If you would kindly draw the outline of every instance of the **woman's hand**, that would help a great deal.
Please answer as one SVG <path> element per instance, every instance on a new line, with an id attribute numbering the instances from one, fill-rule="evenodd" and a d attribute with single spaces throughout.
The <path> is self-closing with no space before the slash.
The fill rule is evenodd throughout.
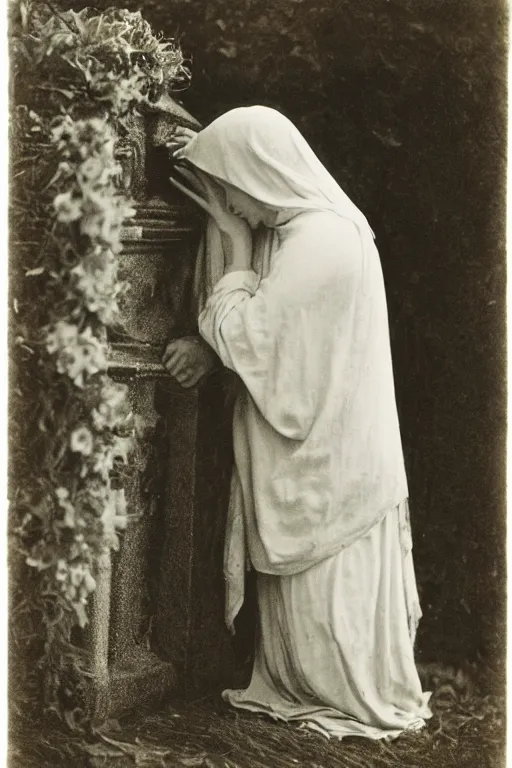
<path id="1" fill-rule="evenodd" d="M 166 147 L 170 150 L 173 160 L 178 160 L 182 159 L 186 148 L 190 142 L 198 133 L 192 130 L 192 129 L 181 126 L 177 126 L 174 130 L 172 137 L 166 144 Z"/>
<path id="2" fill-rule="evenodd" d="M 244 270 L 250 269 L 252 254 L 252 235 L 250 227 L 245 220 L 227 211 L 225 191 L 222 185 L 206 174 L 200 172 L 196 173 L 188 167 L 176 166 L 176 170 L 183 178 L 183 182 L 170 176 L 171 183 L 195 202 L 210 215 L 214 218 L 222 234 L 225 258 L 225 271 Z"/>
<path id="3" fill-rule="evenodd" d="M 185 388 L 190 388 L 196 385 L 200 379 L 212 370 L 216 361 L 216 357 L 213 351 L 200 337 L 191 336 L 173 340 L 167 346 L 163 355 L 163 363 L 168 372 Z"/>
<path id="4" fill-rule="evenodd" d="M 231 233 L 249 228 L 247 222 L 229 211 L 226 204 L 226 196 L 223 186 L 205 173 L 196 172 L 189 167 L 179 165 L 174 168 L 183 179 L 170 177 L 170 182 L 184 193 L 211 216 L 215 219 L 221 231 Z"/>

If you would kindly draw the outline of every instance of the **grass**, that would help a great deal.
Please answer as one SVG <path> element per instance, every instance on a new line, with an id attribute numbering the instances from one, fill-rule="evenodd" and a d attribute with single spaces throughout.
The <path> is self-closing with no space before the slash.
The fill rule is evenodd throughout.
<path id="1" fill-rule="evenodd" d="M 361 739 L 329 740 L 309 730 L 231 709 L 215 697 L 189 702 L 172 702 L 157 709 L 146 709 L 124 717 L 119 721 L 109 721 L 101 730 L 87 736 L 67 733 L 62 730 L 19 720 L 12 734 L 9 768 L 72 767 L 79 768 L 232 768 L 364 768 L 499 768 L 504 765 L 505 703 L 499 696 L 479 696 L 470 686 L 461 684 L 461 672 L 436 678 L 432 704 L 434 716 L 423 731 L 404 735 L 394 742 L 373 742 Z"/>

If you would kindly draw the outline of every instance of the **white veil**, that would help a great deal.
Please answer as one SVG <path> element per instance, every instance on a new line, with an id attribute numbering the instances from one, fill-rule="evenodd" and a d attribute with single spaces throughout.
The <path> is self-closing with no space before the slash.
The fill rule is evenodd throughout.
<path id="1" fill-rule="evenodd" d="M 197 134 L 184 149 L 182 159 L 194 167 L 243 191 L 281 213 L 288 220 L 291 214 L 305 210 L 331 210 L 355 223 L 361 231 L 373 233 L 364 215 L 350 199 L 323 165 L 293 123 L 275 109 L 261 106 L 235 108 L 222 115 Z M 210 218 L 199 251 L 196 267 L 194 291 L 197 311 L 201 310 L 214 285 L 222 277 L 224 264 L 220 234 L 214 220 Z M 254 240 L 253 267 L 263 277 L 268 270 L 273 242 L 273 232 L 268 230 L 265 237 L 260 231 Z"/>
<path id="2" fill-rule="evenodd" d="M 193 138 L 184 151 L 183 158 L 197 168 L 240 189 L 275 210 L 291 209 L 298 210 L 311 209 L 332 210 L 353 221 L 359 226 L 369 226 L 364 215 L 343 191 L 315 154 L 297 128 L 283 115 L 274 109 L 262 106 L 253 106 L 234 109 L 222 115 L 201 131 Z"/>

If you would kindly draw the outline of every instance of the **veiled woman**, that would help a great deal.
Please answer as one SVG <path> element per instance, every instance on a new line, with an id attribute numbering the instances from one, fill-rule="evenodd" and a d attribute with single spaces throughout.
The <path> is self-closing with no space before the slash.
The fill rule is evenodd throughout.
<path id="1" fill-rule="evenodd" d="M 288 721 L 302 721 L 328 735 L 394 738 L 407 729 L 420 729 L 429 715 L 428 694 L 422 692 L 412 653 L 420 612 L 415 580 L 407 505 L 408 492 L 395 398 L 385 293 L 379 257 L 368 221 L 326 170 L 295 126 L 277 111 L 263 107 L 245 107 L 224 114 L 199 133 L 179 130 L 172 145 L 182 181 L 171 179 L 209 214 L 203 253 L 198 267 L 199 331 L 208 347 L 183 340 L 169 344 L 163 362 L 184 386 L 191 386 L 210 367 L 213 351 L 243 382 L 234 411 L 234 467 L 225 546 L 226 620 L 230 629 L 243 601 L 245 568 L 257 571 L 259 629 L 252 679 L 247 690 L 226 690 L 222 696 L 234 706 Z"/>

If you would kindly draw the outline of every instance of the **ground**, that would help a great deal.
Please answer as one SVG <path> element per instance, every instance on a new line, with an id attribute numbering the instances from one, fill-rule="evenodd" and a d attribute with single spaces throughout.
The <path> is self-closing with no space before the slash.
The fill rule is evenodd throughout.
<path id="1" fill-rule="evenodd" d="M 499 698 L 474 694 L 469 686 L 461 684 L 461 672 L 458 676 L 445 675 L 438 678 L 432 706 L 435 715 L 423 731 L 404 736 L 394 742 L 374 743 L 362 739 L 328 740 L 313 732 L 228 708 L 218 696 L 186 703 L 168 703 L 157 710 L 146 709 L 109 723 L 94 734 L 73 736 L 53 727 L 45 728 L 38 724 L 25 722 L 12 736 L 9 768 L 69 768 L 172 768 L 295 768 L 300 765 L 309 768 L 466 768 L 499 768 L 504 765 L 504 701 Z"/>

